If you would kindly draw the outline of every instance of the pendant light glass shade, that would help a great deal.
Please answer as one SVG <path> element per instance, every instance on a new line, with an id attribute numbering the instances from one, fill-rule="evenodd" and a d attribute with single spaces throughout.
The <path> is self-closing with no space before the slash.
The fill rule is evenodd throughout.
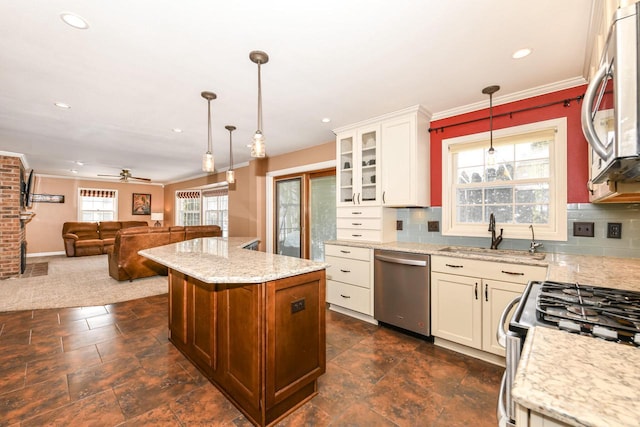
<path id="1" fill-rule="evenodd" d="M 229 155 L 230 163 L 229 168 L 226 173 L 226 179 L 227 183 L 231 184 L 235 183 L 235 172 L 233 169 L 233 162 L 232 139 L 232 133 L 237 127 L 230 125 L 224 126 L 229 132 Z"/>
<path id="2" fill-rule="evenodd" d="M 258 122 L 257 129 L 253 137 L 251 148 L 251 157 L 258 158 L 262 158 L 266 156 L 265 139 L 262 130 L 262 106 L 261 83 L 261 65 L 267 63 L 269 59 L 268 55 L 264 52 L 260 51 L 252 51 L 250 54 L 250 60 L 258 65 Z"/>
<path id="3" fill-rule="evenodd" d="M 488 157 L 487 162 L 490 166 L 495 164 L 495 150 L 493 146 L 493 117 L 492 102 L 492 98 L 493 94 L 499 90 L 501 86 L 495 85 L 485 87 L 482 91 L 483 94 L 489 94 L 490 100 L 490 147 L 488 151 Z"/>
<path id="4" fill-rule="evenodd" d="M 212 151 L 211 119 L 210 102 L 217 97 L 215 93 L 205 91 L 201 93 L 201 96 L 207 100 L 208 104 L 208 139 L 207 152 L 203 155 L 202 162 L 202 170 L 205 172 L 214 172 L 215 168 L 214 157 Z"/>

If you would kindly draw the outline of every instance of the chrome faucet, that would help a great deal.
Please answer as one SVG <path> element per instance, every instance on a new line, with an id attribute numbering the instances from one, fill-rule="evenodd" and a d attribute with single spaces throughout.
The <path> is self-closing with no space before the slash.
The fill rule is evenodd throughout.
<path id="1" fill-rule="evenodd" d="M 544 245 L 541 243 L 537 243 L 535 242 L 535 238 L 533 224 L 532 224 L 528 227 L 531 229 L 532 235 L 532 240 L 530 244 L 529 252 L 532 254 L 536 253 L 536 249 L 539 247 L 541 247 Z"/>
<path id="2" fill-rule="evenodd" d="M 500 231 L 500 235 L 496 237 L 495 224 L 495 218 L 493 213 L 491 213 L 489 219 L 489 227 L 488 232 L 489 230 L 492 234 L 491 239 L 491 244 L 490 249 L 497 249 L 503 238 L 502 236 L 503 232 L 503 230 L 501 227 Z"/>

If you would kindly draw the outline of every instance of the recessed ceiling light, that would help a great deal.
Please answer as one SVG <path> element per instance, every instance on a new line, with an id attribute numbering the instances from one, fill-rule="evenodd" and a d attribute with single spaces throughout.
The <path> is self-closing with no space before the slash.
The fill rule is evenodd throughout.
<path id="1" fill-rule="evenodd" d="M 89 25 L 86 20 L 79 16 L 75 14 L 66 12 L 60 14 L 60 18 L 67 24 L 77 29 L 88 29 Z"/>
<path id="2" fill-rule="evenodd" d="M 524 49 L 520 49 L 513 53 L 512 58 L 515 59 L 520 59 L 525 57 L 531 54 L 532 53 L 532 49 L 528 48 L 522 48 Z"/>
<path id="3" fill-rule="evenodd" d="M 322 119 L 322 122 L 324 123 L 328 123 L 332 120 L 330 118 L 326 117 Z"/>
<path id="4" fill-rule="evenodd" d="M 77 170 L 73 169 L 70 170 L 70 171 L 75 174 L 79 173 L 78 172 Z"/>
<path id="5" fill-rule="evenodd" d="M 175 133 L 182 133 L 183 131 L 182 129 L 178 128 L 174 128 L 171 130 Z"/>
<path id="6" fill-rule="evenodd" d="M 79 161 L 75 161 L 74 163 L 79 166 L 83 166 L 84 164 L 83 162 Z"/>
<path id="7" fill-rule="evenodd" d="M 55 102 L 54 105 L 60 108 L 64 109 L 68 109 L 72 108 L 68 104 L 60 102 Z"/>

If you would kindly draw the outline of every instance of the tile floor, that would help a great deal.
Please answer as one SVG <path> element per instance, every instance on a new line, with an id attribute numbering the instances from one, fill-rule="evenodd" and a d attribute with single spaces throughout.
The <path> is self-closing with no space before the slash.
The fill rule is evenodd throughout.
<path id="1" fill-rule="evenodd" d="M 111 426 L 127 425 L 136 426 L 249 426 L 248 421 L 167 341 L 167 296 L 162 295 L 104 306 L 0 313 L 0 426 L 80 425 Z M 437 347 L 430 343 L 389 329 L 368 324 L 328 310 L 327 315 L 327 372 L 319 379 L 319 395 L 278 424 L 288 426 L 496 426 L 495 408 L 502 368 Z"/>

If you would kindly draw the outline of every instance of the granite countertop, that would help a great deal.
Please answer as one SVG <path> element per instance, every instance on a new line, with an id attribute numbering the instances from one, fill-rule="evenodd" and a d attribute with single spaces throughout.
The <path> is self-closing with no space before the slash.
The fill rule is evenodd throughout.
<path id="1" fill-rule="evenodd" d="M 551 328 L 537 327 L 529 330 L 512 389 L 512 395 L 515 401 L 525 407 L 569 424 L 579 426 L 638 426 L 640 418 L 640 369 L 640 350 L 632 346 L 609 342 L 591 337 L 587 337 Z"/>
<path id="2" fill-rule="evenodd" d="M 139 254 L 159 263 L 206 283 L 260 283 L 325 269 L 327 264 L 297 258 L 244 249 L 244 247 L 259 240 L 251 237 L 212 237 L 194 239 L 158 247 L 141 250 Z"/>
<path id="3" fill-rule="evenodd" d="M 623 289 L 640 292 L 640 261 L 636 258 L 619 258 L 585 255 L 576 255 L 538 252 L 545 255 L 544 259 L 540 260 L 530 257 L 526 251 L 498 250 L 494 251 L 488 250 L 480 252 L 469 251 L 470 248 L 442 245 L 402 242 L 377 243 L 340 240 L 324 242 L 330 244 L 417 253 L 442 256 L 448 256 L 516 264 L 535 265 L 548 267 L 547 278 L 549 280 Z M 459 248 L 462 252 L 441 251 L 447 247 Z"/>

